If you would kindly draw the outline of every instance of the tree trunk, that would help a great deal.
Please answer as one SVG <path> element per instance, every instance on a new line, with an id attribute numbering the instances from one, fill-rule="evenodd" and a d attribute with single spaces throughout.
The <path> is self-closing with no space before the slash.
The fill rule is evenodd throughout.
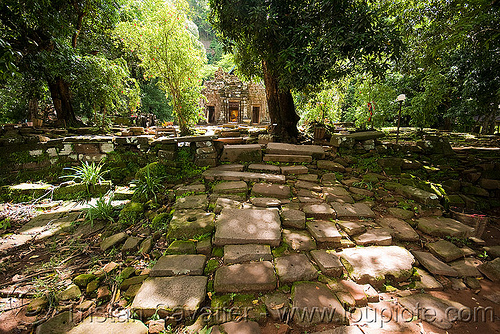
<path id="1" fill-rule="evenodd" d="M 487 135 L 494 134 L 495 130 L 495 124 L 497 113 L 495 108 L 492 109 L 494 110 L 489 113 L 484 115 L 482 120 L 481 123 L 481 129 L 480 133 L 484 135 Z"/>
<path id="2" fill-rule="evenodd" d="M 57 115 L 57 126 L 68 127 L 82 125 L 76 119 L 74 111 L 71 103 L 71 99 L 69 87 L 69 83 L 59 77 L 57 77 L 52 80 L 48 82 L 49 88 L 53 102 Z"/>
<path id="3" fill-rule="evenodd" d="M 29 100 L 28 106 L 29 116 L 29 120 L 32 121 L 34 120 L 32 119 L 38 118 L 38 104 L 39 106 L 38 100 L 37 98 L 31 97 Z"/>
<path id="4" fill-rule="evenodd" d="M 272 131 L 279 141 L 295 143 L 297 140 L 298 134 L 297 124 L 300 118 L 296 113 L 292 95 L 290 90 L 280 90 L 279 85 L 279 79 L 269 70 L 265 61 L 263 61 L 264 80 L 269 113 L 272 125 Z"/>

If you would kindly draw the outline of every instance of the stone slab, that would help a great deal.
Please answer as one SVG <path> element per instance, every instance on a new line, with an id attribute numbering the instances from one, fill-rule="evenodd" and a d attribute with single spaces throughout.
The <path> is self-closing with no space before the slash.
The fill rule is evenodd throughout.
<path id="1" fill-rule="evenodd" d="M 214 244 L 218 246 L 233 244 L 267 244 L 273 246 L 278 246 L 281 241 L 281 224 L 278 212 L 273 210 L 239 209 L 223 209 L 216 223 L 216 231 L 214 237 Z"/>
<path id="2" fill-rule="evenodd" d="M 425 217 L 417 220 L 417 228 L 421 231 L 432 236 L 443 237 L 449 236 L 452 237 L 465 238 L 470 237 L 474 235 L 474 228 L 469 226 L 465 225 L 458 221 L 450 218 L 438 217 Z"/>
<path id="3" fill-rule="evenodd" d="M 296 251 L 308 251 L 316 248 L 316 243 L 312 237 L 307 231 L 303 230 L 297 230 L 283 229 L 282 233 L 283 237 L 283 241 L 290 246 L 290 248 Z"/>
<path id="4" fill-rule="evenodd" d="M 339 172 L 341 173 L 345 172 L 345 167 L 340 164 L 339 163 L 327 160 L 319 160 L 318 159 L 317 164 L 318 169 L 322 169 L 331 171 L 335 172 Z"/>
<path id="5" fill-rule="evenodd" d="M 260 144 L 245 144 L 241 145 L 224 145 L 223 151 L 221 157 L 221 161 L 238 162 L 258 162 L 262 161 L 262 150 Z"/>
<path id="6" fill-rule="evenodd" d="M 435 242 L 429 243 L 426 246 L 432 254 L 443 260 L 446 262 L 450 262 L 458 259 L 464 257 L 463 253 L 461 249 L 450 242 L 446 240 L 440 240 Z"/>
<path id="7" fill-rule="evenodd" d="M 186 194 L 191 193 L 198 194 L 206 192 L 205 185 L 201 184 L 195 184 L 193 185 L 186 185 L 179 187 L 175 189 L 175 195 L 178 196 L 182 196 Z"/>
<path id="8" fill-rule="evenodd" d="M 439 199 L 437 195 L 433 193 L 428 192 L 421 189 L 410 186 L 402 186 L 397 189 L 397 192 L 402 194 L 404 196 L 417 202 L 422 204 L 427 205 L 435 206 L 439 204 Z"/>
<path id="9" fill-rule="evenodd" d="M 308 155 L 312 156 L 316 158 L 322 158 L 325 156 L 325 152 L 322 146 L 314 145 L 298 145 L 283 143 L 268 143 L 266 149 L 266 153 L 277 154 L 303 155 Z"/>
<path id="10" fill-rule="evenodd" d="M 392 244 L 392 238 L 391 234 L 388 230 L 380 228 L 368 229 L 365 233 L 363 233 L 353 238 L 357 245 L 365 246 L 369 245 L 388 246 Z"/>
<path id="11" fill-rule="evenodd" d="M 195 209 L 206 210 L 208 206 L 208 199 L 206 194 L 202 194 L 198 195 L 192 195 L 184 197 L 178 198 L 175 203 L 174 205 L 174 209 L 179 210 L 193 210 Z"/>
<path id="12" fill-rule="evenodd" d="M 242 194 L 242 193 L 246 195 L 248 189 L 247 187 L 247 183 L 243 181 L 228 181 L 226 182 L 222 182 L 215 185 L 212 189 L 213 193 L 220 194 Z"/>
<path id="13" fill-rule="evenodd" d="M 238 180 L 250 182 L 265 182 L 278 183 L 282 184 L 285 183 L 286 179 L 284 175 L 269 174 L 263 173 L 242 172 L 221 170 L 213 169 L 209 169 L 202 173 L 204 178 L 208 181 L 212 181 L 225 180 L 229 181 L 234 180 Z"/>
<path id="14" fill-rule="evenodd" d="M 404 248 L 397 246 L 372 246 L 368 247 L 344 249 L 342 252 L 338 253 L 351 278 L 358 284 L 370 284 L 375 287 L 380 287 L 385 282 L 385 278 L 389 277 L 397 282 L 404 281 L 410 277 L 412 273 L 412 266 L 414 262 L 414 258 L 410 252 Z"/>
<path id="15" fill-rule="evenodd" d="M 203 271 L 206 259 L 206 255 L 184 254 L 182 255 L 165 255 L 159 258 L 155 265 L 152 268 L 150 272 L 150 277 L 169 276 L 187 275 L 194 276 L 199 276 L 203 275 Z"/>
<path id="16" fill-rule="evenodd" d="M 219 267 L 216 271 L 214 281 L 214 291 L 217 293 L 225 293 L 256 292 L 274 290 L 277 282 L 272 263 L 268 261 L 263 261 L 244 264 L 237 264 Z"/>
<path id="17" fill-rule="evenodd" d="M 272 261 L 272 255 L 271 250 L 269 245 L 248 244 L 246 245 L 228 245 L 224 246 L 224 255 L 223 259 L 225 264 L 234 264 L 247 262 L 252 261 Z"/>
<path id="18" fill-rule="evenodd" d="M 486 262 L 478 266 L 477 269 L 489 279 L 495 282 L 499 282 L 500 280 L 500 258 L 499 258 L 494 259 L 494 260 Z"/>
<path id="19" fill-rule="evenodd" d="M 100 243 L 100 247 L 102 251 L 105 251 L 114 246 L 126 240 L 128 236 L 125 232 L 121 232 L 116 234 L 115 234 L 105 239 Z"/>
<path id="20" fill-rule="evenodd" d="M 333 203 L 330 203 L 332 207 L 335 211 L 338 219 L 347 218 L 376 218 L 374 213 L 369 206 L 363 203 L 353 203 L 355 204 L 331 202 Z"/>
<path id="21" fill-rule="evenodd" d="M 433 276 L 423 269 L 419 268 L 416 268 L 418 276 L 420 277 L 420 280 L 415 282 L 415 286 L 414 289 L 417 290 L 423 290 L 430 291 L 439 290 L 443 290 L 443 285 L 433 277 Z"/>
<path id="22" fill-rule="evenodd" d="M 108 317 L 99 317 L 92 315 L 84 320 L 78 325 L 66 333 L 69 334 L 85 334 L 102 333 L 125 334 L 148 334 L 148 327 L 138 320 L 128 319 L 126 322 L 124 318 L 122 321 L 116 321 L 115 319 Z"/>
<path id="23" fill-rule="evenodd" d="M 453 320 L 458 317 L 458 314 L 467 314 L 465 313 L 460 313 L 460 310 L 465 309 L 470 312 L 470 310 L 460 303 L 442 299 L 433 296 L 429 294 L 415 294 L 406 297 L 400 298 L 399 303 L 413 314 L 422 320 L 427 322 L 442 329 L 448 329 L 452 328 Z M 451 309 L 455 310 L 452 312 L 448 311 Z"/>
<path id="24" fill-rule="evenodd" d="M 322 250 L 311 250 L 310 253 L 311 255 L 323 274 L 332 277 L 341 277 L 343 273 L 344 268 L 339 258 L 333 251 L 326 250 L 320 249 Z"/>
<path id="25" fill-rule="evenodd" d="M 346 312 L 333 292 L 324 284 L 316 282 L 295 282 L 292 288 L 292 292 L 293 308 L 298 311 L 294 315 L 293 320 L 297 325 L 306 327 L 314 324 L 325 323 L 348 324 L 349 322 L 346 316 Z M 304 315 L 304 311 L 309 312 Z M 315 310 L 314 314 L 312 310 Z"/>
<path id="26" fill-rule="evenodd" d="M 414 218 L 415 214 L 413 211 L 401 209 L 402 208 L 389 208 L 387 209 L 389 213 L 389 214 L 396 218 L 402 219 L 404 219 L 402 220 Z"/>
<path id="27" fill-rule="evenodd" d="M 290 283 L 298 281 L 304 281 L 313 280 L 318 277 L 318 270 L 314 267 L 305 254 L 292 254 L 275 258 L 275 264 L 276 272 L 282 284 Z"/>
<path id="28" fill-rule="evenodd" d="M 312 162 L 312 157 L 308 155 L 294 155 L 274 154 L 265 154 L 262 161 L 271 162 L 293 163 L 308 163 Z"/>
<path id="29" fill-rule="evenodd" d="M 318 242 L 335 243 L 340 243 L 341 235 L 338 231 L 334 223 L 330 221 L 314 220 L 316 221 L 306 221 L 306 228 L 311 234 Z"/>
<path id="30" fill-rule="evenodd" d="M 243 172 L 245 166 L 242 164 L 224 164 L 216 167 L 210 168 L 213 170 L 228 171 L 239 172 Z"/>
<path id="31" fill-rule="evenodd" d="M 426 268 L 430 272 L 435 275 L 452 276 L 458 276 L 458 272 L 450 266 L 436 258 L 435 256 L 428 252 L 416 251 L 412 251 L 412 253 L 422 266 Z"/>
<path id="32" fill-rule="evenodd" d="M 304 189 L 313 191 L 318 193 L 322 192 L 322 189 L 317 183 L 300 180 L 298 180 L 295 184 L 295 188 L 300 189 Z"/>
<path id="33" fill-rule="evenodd" d="M 336 218 L 336 214 L 334 210 L 327 204 L 325 203 L 321 203 L 317 204 L 310 204 L 303 207 L 303 211 L 306 215 L 306 217 L 311 217 L 317 219 L 327 219 Z"/>
<path id="34" fill-rule="evenodd" d="M 291 209 L 284 209 L 281 213 L 281 219 L 283 226 L 295 228 L 304 229 L 305 227 L 306 218 L 305 213 L 299 210 Z"/>
<path id="35" fill-rule="evenodd" d="M 401 219 L 390 217 L 383 217 L 385 218 L 380 218 L 376 220 L 377 224 L 384 228 L 391 230 L 391 234 L 395 239 L 405 241 L 415 241 L 419 240 L 419 236 L 411 226 L 403 220 Z"/>
<path id="36" fill-rule="evenodd" d="M 218 326 L 212 327 L 209 333 L 214 334 L 223 334 L 221 333 L 228 334 L 261 334 L 261 330 L 258 323 L 253 321 L 248 321 L 233 321 L 224 323 Z"/>
<path id="37" fill-rule="evenodd" d="M 259 183 L 255 183 L 251 191 L 251 196 L 260 197 L 268 197 L 282 199 L 287 199 L 291 197 L 291 192 L 289 186 L 280 184 Z"/>
<path id="38" fill-rule="evenodd" d="M 323 193 L 323 197 L 326 202 L 330 202 L 349 203 L 351 204 L 355 202 L 354 201 L 347 190 L 345 188 L 341 187 L 325 187 L 322 189 Z"/>
<path id="39" fill-rule="evenodd" d="M 316 174 L 311 174 L 304 173 L 304 174 L 299 175 L 298 174 L 297 179 L 300 180 L 311 182 L 318 182 L 318 175 Z M 300 167 L 300 166 L 296 166 L 296 167 Z M 302 166 L 302 167 L 306 167 L 304 166 Z"/>
<path id="40" fill-rule="evenodd" d="M 280 173 L 280 167 L 278 166 L 273 165 L 269 164 L 250 164 L 248 167 L 248 171 L 252 172 L 256 172 L 275 173 Z"/>
<path id="41" fill-rule="evenodd" d="M 157 310 L 160 317 L 176 312 L 182 311 L 189 315 L 194 313 L 205 299 L 206 293 L 207 277 L 203 276 L 179 276 L 175 277 L 154 277 L 146 279 L 137 293 L 131 306 L 131 309 L 144 318 L 152 316 Z"/>
<path id="42" fill-rule="evenodd" d="M 308 172 L 308 168 L 305 166 L 300 165 L 298 166 L 284 166 L 280 168 L 281 172 L 281 174 L 286 175 L 306 175 Z"/>
<path id="43" fill-rule="evenodd" d="M 474 258 L 467 258 L 459 260 L 449 263 L 450 266 L 458 272 L 460 277 L 483 277 L 477 268 L 477 267 L 483 263 L 479 260 Z"/>
<path id="44" fill-rule="evenodd" d="M 281 200 L 277 199 L 278 198 L 262 197 L 253 197 L 249 199 L 253 205 L 257 207 L 269 208 L 270 207 L 278 207 L 282 204 Z"/>
<path id="45" fill-rule="evenodd" d="M 171 220 L 167 230 L 167 239 L 188 239 L 205 234 L 213 232 L 215 224 L 214 221 L 215 216 L 213 213 L 209 213 L 199 210 L 190 210 L 184 211 L 175 212 Z"/>
<path id="46" fill-rule="evenodd" d="M 349 221 L 337 220 L 336 222 L 344 232 L 345 232 L 350 236 L 358 235 L 365 232 L 366 230 L 366 223 L 362 221 Z"/>

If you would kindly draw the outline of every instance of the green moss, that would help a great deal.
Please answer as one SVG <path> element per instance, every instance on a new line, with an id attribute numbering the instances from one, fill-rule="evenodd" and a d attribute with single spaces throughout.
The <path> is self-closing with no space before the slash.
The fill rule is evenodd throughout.
<path id="1" fill-rule="evenodd" d="M 211 304 L 211 308 L 214 309 L 221 309 L 232 306 L 231 305 L 233 296 L 230 294 L 225 294 L 227 295 L 213 296 L 212 297 Z"/>
<path id="2" fill-rule="evenodd" d="M 214 247 L 212 250 L 212 256 L 217 257 L 223 257 L 224 253 L 224 251 L 222 247 Z"/>
<path id="3" fill-rule="evenodd" d="M 275 257 L 279 257 L 283 255 L 283 254 L 289 250 L 289 245 L 284 242 L 282 242 L 282 244 L 278 247 L 274 248 L 272 251 L 273 256 Z"/>
<path id="4" fill-rule="evenodd" d="M 120 211 L 119 218 L 119 223 L 126 225 L 130 225 L 134 224 L 140 220 L 143 216 L 144 212 L 144 205 L 140 203 L 134 202 L 130 202 Z"/>
<path id="5" fill-rule="evenodd" d="M 204 274 L 207 275 L 213 272 L 217 269 L 219 265 L 219 261 L 216 259 L 211 259 L 209 260 L 208 260 L 205 266 L 204 270 Z"/>
<path id="6" fill-rule="evenodd" d="M 165 254 L 195 254 L 196 252 L 195 244 L 193 241 L 187 240 L 174 240 L 169 246 L 165 252 Z"/>
<path id="7" fill-rule="evenodd" d="M 172 215 L 169 211 L 168 213 L 164 212 L 166 213 L 161 213 L 155 216 L 152 221 L 150 225 L 150 226 L 154 231 L 161 230 L 165 230 L 168 226 L 172 217 Z"/>

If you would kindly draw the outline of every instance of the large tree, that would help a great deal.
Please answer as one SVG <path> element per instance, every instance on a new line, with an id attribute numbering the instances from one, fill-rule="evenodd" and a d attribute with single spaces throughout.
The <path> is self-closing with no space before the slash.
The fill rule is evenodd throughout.
<path id="1" fill-rule="evenodd" d="M 325 80 L 332 80 L 344 76 L 355 68 L 372 71 L 380 69 L 385 60 L 397 54 L 399 45 L 398 41 L 387 23 L 366 1 L 350 0 L 295 0 L 210 0 L 211 14 L 211 21 L 227 46 L 236 52 L 240 70 L 249 75 L 260 73 L 264 79 L 271 122 L 274 124 L 274 134 L 284 141 L 294 141 L 298 134 L 297 125 L 298 119 L 291 91 L 296 90 L 300 91 L 311 89 Z"/>
<path id="2" fill-rule="evenodd" d="M 135 3 L 133 8 L 137 9 L 138 17 L 118 25 L 116 31 L 125 45 L 140 58 L 145 77 L 158 78 L 158 87 L 164 91 L 171 102 L 173 111 L 177 118 L 181 133 L 186 134 L 190 132 L 189 126 L 198 119 L 201 84 L 202 67 L 206 62 L 206 55 L 203 46 L 198 40 L 197 27 L 187 18 L 188 4 L 185 0 L 178 0 L 167 2 L 160 0 L 146 0 Z"/>
<path id="3" fill-rule="evenodd" d="M 25 0 L 2 0 L 0 4 L 0 37 L 9 48 L 18 55 L 15 63 L 27 82 L 34 81 L 44 81 L 49 90 L 57 115 L 59 125 L 66 126 L 71 126 L 79 124 L 76 119 L 74 107 L 72 101 L 73 93 L 70 85 L 79 78 L 76 77 L 78 71 L 85 67 L 85 56 L 94 55 L 101 50 L 95 46 L 104 39 L 105 32 L 117 22 L 119 8 L 116 2 L 112 0 L 55 0 L 47 1 Z"/>

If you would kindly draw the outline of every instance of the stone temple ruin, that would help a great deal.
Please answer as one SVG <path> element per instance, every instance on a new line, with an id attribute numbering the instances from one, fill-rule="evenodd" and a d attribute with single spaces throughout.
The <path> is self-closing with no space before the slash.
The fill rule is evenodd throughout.
<path id="1" fill-rule="evenodd" d="M 236 75 L 223 71 L 220 67 L 216 72 L 213 80 L 205 82 L 205 87 L 201 93 L 207 98 L 201 101 L 201 106 L 205 111 L 206 121 L 210 124 L 239 123 L 246 123 L 261 124 L 269 122 L 269 116 L 264 85 L 260 83 L 251 82 L 242 82 Z"/>

